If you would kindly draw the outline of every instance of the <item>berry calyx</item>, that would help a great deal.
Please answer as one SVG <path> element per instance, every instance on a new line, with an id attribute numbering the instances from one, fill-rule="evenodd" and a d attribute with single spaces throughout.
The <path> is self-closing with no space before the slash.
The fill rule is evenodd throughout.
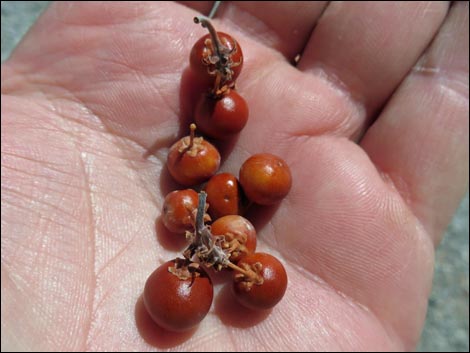
<path id="1" fill-rule="evenodd" d="M 256 232 L 254 226 L 244 217 L 236 215 L 229 215 L 218 219 L 211 226 L 211 232 L 214 237 L 222 237 L 220 244 L 221 248 L 228 254 L 231 262 L 238 262 L 242 257 L 254 252 L 256 248 Z"/>
<path id="2" fill-rule="evenodd" d="M 272 255 L 264 253 L 254 253 L 244 257 L 238 262 L 238 266 L 246 271 L 244 273 L 240 271 L 233 274 L 233 289 L 235 296 L 240 303 L 245 306 L 252 309 L 269 309 L 275 306 L 283 297 L 287 287 L 287 274 L 281 262 Z"/>

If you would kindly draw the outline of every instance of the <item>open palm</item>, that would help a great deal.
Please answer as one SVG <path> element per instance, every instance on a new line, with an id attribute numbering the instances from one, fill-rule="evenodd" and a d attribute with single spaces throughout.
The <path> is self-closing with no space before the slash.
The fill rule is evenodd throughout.
<path id="1" fill-rule="evenodd" d="M 432 275 L 434 248 L 466 185 L 468 165 L 468 4 L 455 4 L 450 10 L 442 3 L 331 3 L 323 13 L 325 4 L 318 2 L 265 4 L 247 3 L 224 3 L 214 23 L 217 29 L 232 34 L 244 49 L 245 63 L 237 87 L 250 106 L 250 120 L 237 141 L 220 146 L 226 157 L 221 170 L 237 174 L 241 163 L 253 153 L 270 152 L 285 158 L 293 173 L 293 188 L 278 208 L 254 209 L 248 216 L 258 229 L 259 249 L 275 254 L 284 262 L 290 279 L 285 298 L 269 313 L 255 313 L 239 307 L 217 275 L 213 308 L 197 330 L 183 334 L 167 333 L 152 323 L 145 312 L 140 298 L 146 278 L 159 264 L 178 255 L 184 243 L 166 232 L 159 221 L 163 196 L 176 187 L 165 169 L 166 149 L 184 132 L 199 88 L 187 67 L 191 45 L 206 32 L 191 21 L 197 12 L 178 3 L 53 3 L 2 69 L 2 349 L 67 350 L 146 350 L 168 348 L 192 350 L 381 350 L 412 349 L 423 325 Z M 190 5 L 205 13 L 211 4 L 198 2 Z M 302 50 L 303 55 L 296 68 L 288 62 Z"/>

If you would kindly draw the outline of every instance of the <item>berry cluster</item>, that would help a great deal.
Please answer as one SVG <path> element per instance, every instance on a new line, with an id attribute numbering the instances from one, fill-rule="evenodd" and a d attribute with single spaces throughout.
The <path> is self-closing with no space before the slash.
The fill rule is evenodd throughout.
<path id="1" fill-rule="evenodd" d="M 216 174 L 220 166 L 220 155 L 216 147 L 203 138 L 195 136 L 196 124 L 190 124 L 190 135 L 182 138 L 171 147 L 167 159 L 167 167 L 172 177 L 180 184 L 186 187 L 195 187 L 207 181 L 202 192 L 198 193 L 192 189 L 172 191 L 165 198 L 162 215 L 163 224 L 170 232 L 185 234 L 190 243 L 183 253 L 183 257 L 167 262 L 155 270 L 146 281 L 143 298 L 145 306 L 154 321 L 161 326 L 172 331 L 182 331 L 192 328 L 202 320 L 210 309 L 213 297 L 213 286 L 206 269 L 211 267 L 218 271 L 225 270 L 233 272 L 233 292 L 240 304 L 253 309 L 270 309 L 282 299 L 287 286 L 287 274 L 281 262 L 272 255 L 256 252 L 256 231 L 252 224 L 242 215 L 246 208 L 246 197 L 250 203 L 265 205 L 276 204 L 286 196 L 291 187 L 291 175 L 287 164 L 279 157 L 269 154 L 256 154 L 245 161 L 240 169 L 239 182 L 234 175 L 227 173 Z M 248 120 L 248 108 L 246 102 L 235 90 L 235 81 L 240 73 L 243 63 L 242 51 L 236 40 L 228 34 L 216 31 L 207 19 L 198 17 L 194 20 L 209 30 L 209 34 L 199 39 L 191 50 L 190 67 L 209 88 L 196 105 L 194 118 L 199 130 L 209 137 L 223 139 L 241 131 Z"/>

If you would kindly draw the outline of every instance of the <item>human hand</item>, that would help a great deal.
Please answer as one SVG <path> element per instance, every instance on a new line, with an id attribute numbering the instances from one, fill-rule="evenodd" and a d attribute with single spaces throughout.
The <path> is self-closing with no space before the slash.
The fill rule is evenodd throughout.
<path id="1" fill-rule="evenodd" d="M 165 149 L 177 138 L 182 120 L 189 119 L 193 89 L 187 68 L 190 47 L 206 32 L 191 21 L 196 12 L 180 5 L 166 2 L 129 4 L 101 3 L 55 3 L 50 7 L 2 69 L 2 350 L 144 350 L 175 347 L 181 350 L 382 350 L 413 349 L 423 324 L 432 275 L 433 251 L 466 186 L 468 174 L 468 3 L 456 3 L 449 12 L 444 3 L 331 3 L 309 39 L 310 33 L 325 4 L 319 3 L 262 5 L 254 3 L 224 3 L 214 22 L 217 29 L 232 34 L 242 45 L 246 60 L 237 87 L 250 106 L 250 119 L 221 169 L 236 173 L 242 162 L 252 153 L 269 152 L 282 156 L 290 166 L 295 184 L 279 208 L 253 212 L 250 216 L 259 231 L 259 248 L 280 256 L 288 271 L 289 284 L 285 297 L 269 315 L 252 313 L 234 304 L 226 290 L 217 285 L 213 309 L 195 332 L 171 335 L 152 324 L 145 315 L 139 299 L 147 276 L 161 263 L 176 256 L 176 247 L 159 226 L 155 238 L 155 219 L 159 217 L 163 197 L 171 187 L 165 169 Z M 296 69 L 288 62 L 303 49 L 302 57 Z M 207 13 L 210 4 L 196 3 L 198 10 Z"/>

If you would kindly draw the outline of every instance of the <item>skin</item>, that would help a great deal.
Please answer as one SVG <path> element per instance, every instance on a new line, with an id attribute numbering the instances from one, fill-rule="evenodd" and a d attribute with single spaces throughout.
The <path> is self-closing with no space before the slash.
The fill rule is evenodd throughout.
<path id="1" fill-rule="evenodd" d="M 216 343 L 219 350 L 413 350 L 423 326 L 432 277 L 434 250 L 468 183 L 468 3 L 457 3 L 449 10 L 447 3 L 338 3 L 304 2 L 297 7 L 285 2 L 262 8 L 251 2 L 221 4 L 214 26 L 235 36 L 242 46 L 246 62 L 238 80 L 238 92 L 246 98 L 252 117 L 224 163 L 223 171 L 234 173 L 252 153 L 269 152 L 280 156 L 290 165 L 293 187 L 278 208 L 255 211 L 251 217 L 258 231 L 258 250 L 276 255 L 285 266 L 290 281 L 284 298 L 272 311 L 260 316 L 238 308 L 216 280 L 213 307 L 197 330 L 186 335 L 166 334 L 145 316 L 140 298 L 146 278 L 159 265 L 175 256 L 175 250 L 155 237 L 155 220 L 160 214 L 165 193 L 177 188 L 164 177 L 166 149 L 188 130 L 179 129 L 180 118 L 186 116 L 185 99 L 192 96 L 185 71 L 191 46 L 205 31 L 191 21 L 196 11 L 179 4 L 163 2 L 122 4 L 86 3 L 53 3 L 2 68 L 2 183 L 1 268 L 2 350 L 211 350 Z M 206 14 L 211 4 L 200 2 L 191 5 Z M 296 68 L 290 64 L 298 51 L 304 53 Z"/>

